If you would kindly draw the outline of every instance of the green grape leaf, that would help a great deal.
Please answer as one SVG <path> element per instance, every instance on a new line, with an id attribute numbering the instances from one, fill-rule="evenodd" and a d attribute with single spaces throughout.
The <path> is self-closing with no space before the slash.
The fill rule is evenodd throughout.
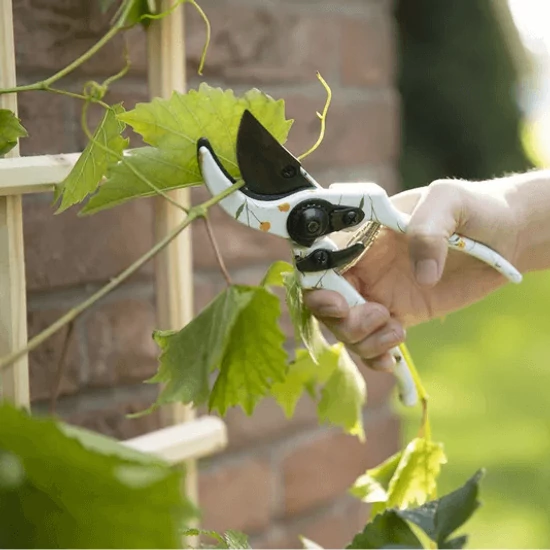
<path id="1" fill-rule="evenodd" d="M 286 376 L 282 382 L 274 384 L 271 389 L 271 393 L 288 418 L 293 415 L 298 401 L 306 390 L 317 402 L 317 413 L 320 422 L 328 422 L 334 425 L 342 427 L 346 432 L 356 436 L 363 441 L 364 435 L 362 416 L 362 408 L 366 401 L 366 388 L 364 380 L 342 344 L 336 344 L 330 347 L 325 341 L 325 347 L 315 363 L 308 351 L 301 349 L 297 350 L 295 359 L 290 365 Z M 319 400 L 318 395 L 319 386 L 321 388 Z"/>
<path id="2" fill-rule="evenodd" d="M 274 383 L 285 379 L 287 355 L 283 347 L 285 339 L 284 335 L 278 327 L 278 321 L 280 314 L 280 304 L 278 298 L 268 291 L 260 287 L 254 290 L 253 295 L 246 308 L 242 310 L 233 327 L 219 367 L 219 374 L 210 394 L 209 405 L 210 410 L 216 410 L 223 416 L 230 406 L 240 405 L 247 414 L 251 415 L 259 400 L 266 395 Z"/>
<path id="3" fill-rule="evenodd" d="M 104 115 L 93 135 L 95 141 L 90 140 L 70 172 L 62 182 L 56 186 L 56 200 L 61 196 L 61 203 L 56 213 L 61 213 L 73 205 L 81 202 L 91 193 L 95 192 L 106 172 L 109 165 L 117 162 L 124 149 L 128 146 L 129 140 L 124 138 L 120 135 L 124 130 L 125 124 L 116 117 L 125 111 L 120 103 L 106 110 Z M 112 153 L 107 152 L 103 147 L 108 148 Z"/>
<path id="4" fill-rule="evenodd" d="M 436 500 L 428 502 L 414 509 L 398 510 L 397 512 L 400 517 L 420 527 L 433 541 L 437 542 L 438 548 L 462 548 L 467 539 L 464 535 L 451 540 L 447 540 L 450 535 L 463 525 L 473 514 L 481 504 L 478 498 L 479 492 L 479 483 L 484 474 L 484 470 L 480 470 L 460 488 Z"/>
<path id="5" fill-rule="evenodd" d="M 178 548 L 179 541 L 178 527 L 184 519 L 184 511 L 188 508 L 180 493 L 181 474 L 167 465 L 132 459 L 115 452 L 99 452 L 86 447 L 76 438 L 67 436 L 52 419 L 31 417 L 25 412 L 5 403 L 0 406 L 0 432 L 2 472 L 0 476 L 0 545 L 5 548 Z M 6 470 L 10 479 L 6 484 Z"/>
<path id="6" fill-rule="evenodd" d="M 232 90 L 211 87 L 202 82 L 198 90 L 192 89 L 184 94 L 175 91 L 169 99 L 157 98 L 150 102 L 138 104 L 134 109 L 120 115 L 119 119 L 132 127 L 134 131 L 141 135 L 146 143 L 163 151 L 170 162 L 166 170 L 158 162 L 155 185 L 159 188 L 164 189 L 185 187 L 203 182 L 197 160 L 196 143 L 202 137 L 208 138 L 220 159 L 230 174 L 236 178 L 240 176 L 236 158 L 236 139 L 239 123 L 245 109 L 249 109 L 280 143 L 285 143 L 293 121 L 285 119 L 285 105 L 283 100 L 276 100 L 256 89 L 249 90 L 243 96 L 236 96 Z M 109 173 L 107 179 L 82 213 L 90 213 L 109 208 L 131 199 L 153 195 L 154 191 L 147 186 L 130 184 L 120 177 L 113 177 Z M 112 190 L 113 185 L 118 191 Z"/>
<path id="7" fill-rule="evenodd" d="M 365 438 L 362 417 L 362 409 L 366 401 L 366 384 L 363 377 L 342 343 L 337 343 L 329 349 L 335 355 L 337 364 L 331 376 L 322 389 L 321 398 L 318 404 L 318 413 L 319 419 L 341 427 L 349 434 L 357 436 L 363 442 Z"/>
<path id="8" fill-rule="evenodd" d="M 160 149 L 153 147 L 141 147 L 128 150 L 125 156 L 125 162 L 112 165 L 108 170 L 105 182 L 101 186 L 99 192 L 92 196 L 84 208 L 79 212 L 79 216 L 91 215 L 107 208 L 114 207 L 125 202 L 134 196 L 145 197 L 150 197 L 156 194 L 155 187 L 166 192 L 186 186 L 196 186 L 202 183 L 201 175 L 197 173 L 191 178 L 180 162 L 180 155 L 178 151 Z M 147 182 L 151 183 L 154 187 L 147 184 Z M 187 182 L 184 186 L 181 182 Z"/>
<path id="9" fill-rule="evenodd" d="M 412 504 L 424 504 L 436 488 L 436 480 L 439 475 L 441 466 L 447 462 L 442 445 L 422 438 L 415 438 L 408 444 L 403 453 L 388 487 L 388 507 L 404 508 Z"/>
<path id="10" fill-rule="evenodd" d="M 28 134 L 25 128 L 21 125 L 20 120 L 11 110 L 5 109 L 0 109 L 0 157 L 6 154 L 17 145 L 17 140 L 23 137 L 28 137 Z"/>
<path id="11" fill-rule="evenodd" d="M 257 401 L 267 394 L 274 381 L 283 380 L 286 370 L 287 357 L 283 347 L 285 338 L 277 322 L 280 312 L 279 300 L 267 288 L 239 285 L 233 285 L 224 291 L 191 322 L 179 331 L 156 332 L 154 336 L 162 351 L 159 370 L 149 382 L 165 383 L 154 407 L 173 402 L 193 403 L 197 405 L 208 402 L 210 407 L 224 414 L 229 406 L 240 405 L 250 415 Z M 209 376 L 217 370 L 217 376 L 211 391 L 209 385 Z"/>
<path id="12" fill-rule="evenodd" d="M 385 508 L 385 505 L 380 506 L 380 503 L 386 503 L 388 499 L 388 487 L 391 480 L 394 475 L 402 456 L 401 451 L 390 457 L 378 466 L 368 470 L 355 481 L 349 492 L 352 495 L 366 503 L 373 504 L 372 516 L 373 516 Z"/>
<path id="13" fill-rule="evenodd" d="M 402 519 L 394 510 L 387 510 L 377 516 L 365 526 L 364 530 L 353 538 L 352 543 L 346 547 L 349 549 L 373 549 L 396 548 L 423 548 L 422 544 L 404 519 Z"/>
<path id="14" fill-rule="evenodd" d="M 288 418 L 291 418 L 294 414 L 296 406 L 305 389 L 315 387 L 320 380 L 326 381 L 330 376 L 336 366 L 332 356 L 327 353 L 326 360 L 322 360 L 318 363 L 314 363 L 307 350 L 300 349 L 296 351 L 296 359 L 290 363 L 287 373 L 283 381 L 274 384 L 271 389 L 271 393 Z"/>

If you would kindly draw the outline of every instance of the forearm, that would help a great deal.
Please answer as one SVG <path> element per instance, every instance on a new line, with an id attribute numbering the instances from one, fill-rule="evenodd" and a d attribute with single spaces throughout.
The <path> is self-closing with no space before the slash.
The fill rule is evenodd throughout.
<path id="1" fill-rule="evenodd" d="M 550 170 L 540 170 L 512 176 L 505 178 L 506 197 L 513 215 L 512 223 L 518 223 L 518 237 L 516 261 L 517 267 L 523 272 L 550 269 Z"/>

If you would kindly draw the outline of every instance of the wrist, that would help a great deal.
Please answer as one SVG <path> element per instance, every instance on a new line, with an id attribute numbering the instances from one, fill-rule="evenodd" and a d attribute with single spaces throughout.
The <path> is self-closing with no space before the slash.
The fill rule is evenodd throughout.
<path id="1" fill-rule="evenodd" d="M 505 178 L 504 195 L 509 208 L 511 222 L 517 235 L 515 249 L 511 260 L 522 273 L 550 268 L 550 171 L 540 170 Z"/>

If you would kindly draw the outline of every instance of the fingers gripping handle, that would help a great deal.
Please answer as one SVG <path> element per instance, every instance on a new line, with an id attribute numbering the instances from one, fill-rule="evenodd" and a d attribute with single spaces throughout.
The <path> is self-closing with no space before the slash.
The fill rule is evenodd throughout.
<path id="1" fill-rule="evenodd" d="M 328 270 L 320 273 L 306 273 L 302 274 L 302 286 L 309 289 L 316 288 L 322 288 L 335 291 L 341 294 L 346 300 L 350 308 L 367 302 L 346 279 L 332 270 Z M 405 406 L 414 406 L 417 402 L 418 397 L 415 384 L 408 365 L 405 358 L 397 346 L 390 351 L 396 362 L 393 372 L 397 380 L 400 399 Z"/>

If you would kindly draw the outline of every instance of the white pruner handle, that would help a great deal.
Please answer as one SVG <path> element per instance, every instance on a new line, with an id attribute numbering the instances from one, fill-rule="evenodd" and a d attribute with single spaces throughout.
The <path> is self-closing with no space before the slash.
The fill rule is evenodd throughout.
<path id="1" fill-rule="evenodd" d="M 331 269 L 326 271 L 310 273 L 301 273 L 301 283 L 303 288 L 308 289 L 322 288 L 335 291 L 341 294 L 346 300 L 350 308 L 367 302 L 346 279 Z M 396 362 L 393 372 L 397 379 L 399 395 L 401 402 L 406 406 L 412 406 L 416 405 L 418 398 L 416 387 L 408 365 L 405 358 L 397 346 L 390 351 Z"/>

